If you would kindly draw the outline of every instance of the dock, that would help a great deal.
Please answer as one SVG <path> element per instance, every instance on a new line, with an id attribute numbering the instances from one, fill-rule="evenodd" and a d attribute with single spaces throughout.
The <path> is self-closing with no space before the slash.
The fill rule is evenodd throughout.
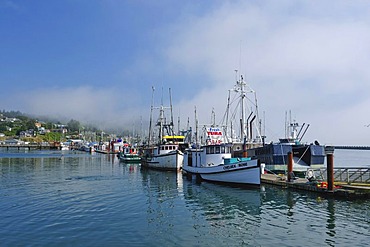
<path id="1" fill-rule="evenodd" d="M 318 193 L 324 196 L 328 196 L 336 198 L 355 199 L 370 199 L 370 167 L 347 167 L 349 168 L 342 167 L 334 168 L 334 161 L 333 148 L 327 148 L 326 153 L 327 167 L 319 170 L 318 176 L 314 175 L 315 170 L 311 170 L 312 176 L 304 178 L 296 178 L 293 172 L 293 154 L 289 151 L 287 165 L 288 169 L 287 174 L 282 175 L 270 174 L 261 174 L 261 183 L 276 185 L 285 188 L 309 191 Z"/>
<path id="2" fill-rule="evenodd" d="M 333 146 L 334 149 L 338 149 L 353 150 L 370 150 L 370 146 Z"/>
<path id="3" fill-rule="evenodd" d="M 261 174 L 261 184 L 269 184 L 279 186 L 283 188 L 301 190 L 313 192 L 326 196 L 330 197 L 348 199 L 370 199 L 370 184 L 349 184 L 342 182 L 334 182 L 334 190 L 329 190 L 326 181 L 310 181 L 304 178 L 297 178 L 292 181 L 287 181 L 287 176 L 283 175 L 265 174 Z"/>
<path id="4" fill-rule="evenodd" d="M 62 146 L 58 145 L 42 144 L 36 143 L 38 144 L 0 144 L 0 148 L 6 148 L 7 150 L 12 149 L 19 149 L 17 150 L 24 149 L 29 149 L 27 150 L 36 149 L 40 149 L 38 150 L 47 149 L 61 149 L 61 147 Z"/>

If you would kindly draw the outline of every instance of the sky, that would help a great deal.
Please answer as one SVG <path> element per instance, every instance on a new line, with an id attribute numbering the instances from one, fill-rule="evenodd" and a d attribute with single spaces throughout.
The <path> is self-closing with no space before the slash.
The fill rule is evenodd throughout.
<path id="1" fill-rule="evenodd" d="M 301 123 L 311 124 L 303 140 L 310 143 L 317 139 L 323 145 L 370 145 L 370 100 L 370 2 L 358 0 L 305 1 L 301 0 L 231 0 L 178 1 L 174 0 L 148 1 L 144 0 L 71 0 L 58 1 L 38 0 L 29 1 L 12 0 L 0 0 L 0 110 L 18 110 L 25 113 L 79 120 L 84 123 L 96 123 L 102 128 L 117 126 L 124 128 L 139 128 L 140 122 L 149 122 L 152 91 L 154 87 L 154 105 L 164 104 L 169 105 L 169 87 L 171 91 L 175 119 L 179 119 L 183 130 L 188 120 L 194 129 L 195 109 L 200 123 L 210 123 L 213 109 L 218 123 L 226 110 L 228 90 L 233 88 L 236 80 L 236 70 L 256 93 L 267 141 L 276 141 L 286 133 L 284 128 L 286 112 L 291 111 L 293 118 Z"/>

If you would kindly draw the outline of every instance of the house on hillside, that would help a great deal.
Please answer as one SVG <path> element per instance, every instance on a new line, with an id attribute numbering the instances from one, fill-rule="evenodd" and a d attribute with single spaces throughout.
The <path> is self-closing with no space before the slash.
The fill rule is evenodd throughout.
<path id="1" fill-rule="evenodd" d="M 20 138 L 27 137 L 31 137 L 36 136 L 36 131 L 33 129 L 28 129 L 30 130 L 22 131 L 19 133 Z"/>

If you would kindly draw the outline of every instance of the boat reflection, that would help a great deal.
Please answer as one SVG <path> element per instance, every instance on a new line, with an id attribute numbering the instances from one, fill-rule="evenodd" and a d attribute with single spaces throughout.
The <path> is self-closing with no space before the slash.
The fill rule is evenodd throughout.
<path id="1" fill-rule="evenodd" d="M 158 192 L 166 194 L 166 192 L 174 192 L 172 191 L 182 192 L 183 188 L 183 178 L 181 172 L 167 171 L 156 170 L 141 166 L 141 167 L 140 171 L 143 178 L 142 180 L 145 187 L 149 187 L 155 191 Z"/>
<path id="2" fill-rule="evenodd" d="M 186 203 L 199 205 L 204 212 L 206 219 L 211 220 L 236 219 L 241 216 L 246 218 L 246 215 L 253 216 L 259 215 L 261 211 L 260 209 L 261 203 L 261 190 L 258 188 L 248 188 L 250 189 L 222 185 L 211 183 L 203 182 L 199 184 L 187 181 L 188 182 L 184 188 L 184 196 L 186 200 Z"/>

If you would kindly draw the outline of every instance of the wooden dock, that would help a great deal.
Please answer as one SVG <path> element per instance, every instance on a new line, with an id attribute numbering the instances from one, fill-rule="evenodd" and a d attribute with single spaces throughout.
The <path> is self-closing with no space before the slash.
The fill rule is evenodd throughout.
<path id="1" fill-rule="evenodd" d="M 332 191 L 327 188 L 327 182 L 323 181 L 311 181 L 311 182 L 304 178 L 297 178 L 290 182 L 287 181 L 287 177 L 285 176 L 270 174 L 262 174 L 261 179 L 261 183 L 270 184 L 282 187 L 282 188 L 293 189 L 315 192 L 325 196 L 337 198 L 354 199 L 370 199 L 370 184 L 355 184 L 335 183 L 335 187 Z"/>
<path id="2" fill-rule="evenodd" d="M 10 149 L 14 149 L 14 148 L 19 150 L 22 149 L 29 149 L 27 150 L 36 149 L 40 149 L 38 150 L 45 149 L 60 149 L 61 147 L 60 145 L 40 144 L 0 144 L 0 148 L 6 148 L 7 150 Z"/>

